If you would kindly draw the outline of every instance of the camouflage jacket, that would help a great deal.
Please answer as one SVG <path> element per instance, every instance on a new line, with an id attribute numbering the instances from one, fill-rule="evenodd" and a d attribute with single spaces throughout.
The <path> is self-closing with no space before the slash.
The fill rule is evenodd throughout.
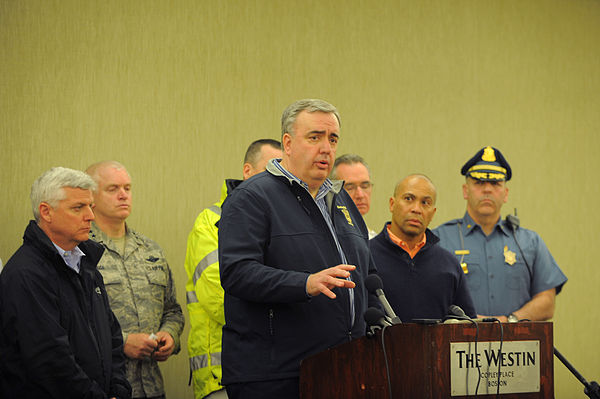
<path id="1" fill-rule="evenodd" d="M 180 351 L 180 337 L 184 324 L 184 318 L 181 307 L 177 302 L 175 288 L 170 269 L 162 250 L 157 243 L 127 227 L 124 257 L 120 254 L 112 240 L 93 223 L 89 238 L 103 245 L 106 249 L 98 265 L 98 269 L 103 276 L 111 307 L 121 326 L 123 333 L 123 342 L 127 341 L 128 333 L 155 333 L 159 331 L 169 332 L 175 343 L 174 355 Z M 132 397 L 157 396 L 164 394 L 163 380 L 157 362 L 151 359 L 139 360 L 127 358 L 126 369 L 128 379 L 132 387 Z"/>

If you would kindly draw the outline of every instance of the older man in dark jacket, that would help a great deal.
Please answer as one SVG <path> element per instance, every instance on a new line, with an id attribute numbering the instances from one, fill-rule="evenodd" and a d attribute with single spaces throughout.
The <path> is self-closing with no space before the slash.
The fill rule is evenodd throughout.
<path id="1" fill-rule="evenodd" d="M 96 267 L 104 248 L 87 240 L 93 214 L 91 210 L 94 181 L 85 173 L 65 168 L 52 168 L 35 181 L 32 187 L 31 197 L 35 221 L 31 221 L 25 231 L 23 244 L 8 262 L 0 277 L 0 398 L 130 398 L 131 389 L 124 375 L 124 357 L 121 330 L 117 320 L 110 309 L 102 278 Z"/>
<path id="2" fill-rule="evenodd" d="M 339 134 L 339 116 L 335 107 L 321 100 L 301 100 L 288 107 L 282 116 L 282 131 L 283 159 L 270 161 L 266 171 L 247 180 L 232 192 L 225 201 L 219 227 L 219 248 L 221 280 L 225 293 L 225 325 L 223 329 L 223 380 L 230 398 L 282 398 L 291 399 L 299 397 L 299 364 L 305 357 L 365 334 L 363 315 L 369 299 L 363 281 L 375 268 L 368 247 L 368 232 L 361 215 L 340 181 L 332 182 L 327 178 L 333 165 Z"/>

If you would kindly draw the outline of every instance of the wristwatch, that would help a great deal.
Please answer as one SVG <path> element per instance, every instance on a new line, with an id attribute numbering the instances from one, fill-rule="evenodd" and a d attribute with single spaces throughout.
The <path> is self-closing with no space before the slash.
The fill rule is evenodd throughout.
<path id="1" fill-rule="evenodd" d="M 519 318 L 515 315 L 512 313 L 510 313 L 507 317 L 508 322 L 510 323 L 514 323 L 519 322 Z"/>

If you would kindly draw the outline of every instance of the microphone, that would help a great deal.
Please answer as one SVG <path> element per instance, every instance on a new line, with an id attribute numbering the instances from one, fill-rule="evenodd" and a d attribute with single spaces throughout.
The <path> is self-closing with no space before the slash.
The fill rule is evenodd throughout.
<path id="1" fill-rule="evenodd" d="M 448 315 L 444 319 L 445 324 L 463 323 L 476 322 L 464 313 L 462 308 L 453 304 L 448 307 Z"/>
<path id="2" fill-rule="evenodd" d="M 380 330 L 384 327 L 388 327 L 392 325 L 387 319 L 385 315 L 381 310 L 374 307 L 371 307 L 366 310 L 364 314 L 364 318 L 367 324 L 368 328 L 367 336 L 371 337 L 375 334 L 377 330 Z"/>
<path id="3" fill-rule="evenodd" d="M 517 216 L 517 211 L 515 207 L 514 210 L 514 215 L 507 214 L 506 218 L 506 222 L 514 233 L 520 226 L 520 221 L 518 217 Z"/>
<path id="4" fill-rule="evenodd" d="M 467 316 L 463 310 L 463 309 L 456 305 L 452 304 L 451 306 L 450 304 L 448 311 L 449 315 L 451 315 L 462 318 L 471 319 L 469 316 Z"/>
<path id="5" fill-rule="evenodd" d="M 380 326 L 378 327 L 393 326 L 386 318 L 385 314 L 380 310 L 374 307 L 371 307 L 366 310 L 364 314 L 364 318 L 368 326 Z"/>
<path id="6" fill-rule="evenodd" d="M 378 275 L 372 274 L 365 279 L 365 284 L 369 292 L 377 296 L 384 309 L 386 315 L 390 318 L 393 325 L 400 324 L 402 323 L 399 317 L 397 316 L 387 300 L 385 295 L 383 291 L 383 283 L 381 279 Z"/>

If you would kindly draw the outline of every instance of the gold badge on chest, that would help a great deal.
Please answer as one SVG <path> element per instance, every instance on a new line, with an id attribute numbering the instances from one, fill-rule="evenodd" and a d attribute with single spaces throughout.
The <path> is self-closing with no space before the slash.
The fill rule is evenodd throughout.
<path id="1" fill-rule="evenodd" d="M 506 263 L 511 266 L 515 264 L 516 262 L 516 253 L 512 251 L 509 250 L 507 246 L 504 246 L 504 258 Z"/>

